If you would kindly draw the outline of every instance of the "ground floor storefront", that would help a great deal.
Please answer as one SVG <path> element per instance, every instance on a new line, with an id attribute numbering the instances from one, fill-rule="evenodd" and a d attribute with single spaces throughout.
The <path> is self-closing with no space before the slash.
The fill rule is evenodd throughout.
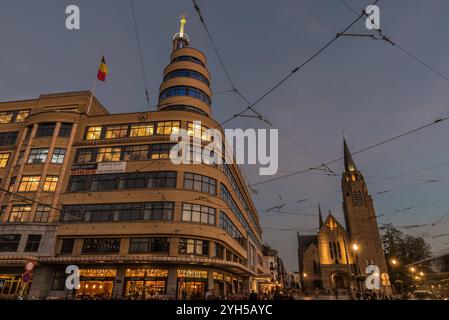
<path id="1" fill-rule="evenodd" d="M 5 268 L 2 270 L 0 270 L 0 299 L 16 299 L 21 296 L 26 296 L 29 292 L 30 287 L 32 283 L 32 277 L 28 282 L 24 282 L 23 277 L 24 272 L 23 268 Z"/>
<path id="2" fill-rule="evenodd" d="M 109 265 L 105 264 L 99 265 L 78 265 L 80 269 L 80 286 L 78 290 L 69 290 L 64 286 L 68 275 L 64 273 L 66 265 L 40 265 L 33 272 L 32 280 L 26 284 L 22 284 L 22 272 L 11 272 L 7 274 L 0 269 L 0 279 L 6 279 L 0 292 L 14 299 L 21 293 L 29 299 L 128 299 L 135 300 L 158 299 L 174 299 L 197 300 L 205 299 L 208 291 L 213 294 L 215 298 L 222 298 L 239 293 L 249 293 L 251 289 L 251 277 L 231 272 L 225 269 L 190 265 L 164 265 L 160 264 L 148 265 Z"/>

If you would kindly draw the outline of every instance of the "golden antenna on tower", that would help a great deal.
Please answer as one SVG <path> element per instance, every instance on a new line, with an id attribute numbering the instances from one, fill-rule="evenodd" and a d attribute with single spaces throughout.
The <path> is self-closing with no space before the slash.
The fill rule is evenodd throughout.
<path id="1" fill-rule="evenodd" d="M 179 36 L 182 37 L 184 36 L 184 27 L 186 23 L 186 17 L 183 13 L 183 15 L 181 15 L 180 20 L 180 27 Z"/>

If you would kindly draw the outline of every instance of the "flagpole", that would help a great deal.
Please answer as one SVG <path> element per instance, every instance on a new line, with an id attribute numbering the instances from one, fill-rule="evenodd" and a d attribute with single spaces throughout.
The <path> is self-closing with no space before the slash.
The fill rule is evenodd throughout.
<path id="1" fill-rule="evenodd" d="M 88 106 L 86 113 L 88 115 L 90 111 L 91 106 L 94 94 L 95 94 L 96 87 L 97 83 L 97 79 L 95 79 L 94 82 L 91 92 L 91 94 Z"/>

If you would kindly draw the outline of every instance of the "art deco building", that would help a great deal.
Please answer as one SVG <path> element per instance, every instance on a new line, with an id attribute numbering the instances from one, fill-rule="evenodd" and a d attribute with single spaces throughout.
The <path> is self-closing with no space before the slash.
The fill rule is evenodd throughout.
<path id="1" fill-rule="evenodd" d="M 325 289 L 362 289 L 364 285 L 366 267 L 373 264 L 379 268 L 380 284 L 379 289 L 387 293 L 391 293 L 391 287 L 384 255 L 378 229 L 377 220 L 372 200 L 363 177 L 356 167 L 345 140 L 344 143 L 344 160 L 345 170 L 342 176 L 343 209 L 345 218 L 346 228 L 330 213 L 324 221 L 319 207 L 319 229 L 316 235 L 298 235 L 298 259 L 302 285 L 306 290 Z"/>
<path id="2" fill-rule="evenodd" d="M 72 296 L 117 297 L 136 297 L 147 298 L 155 292 L 166 294 L 169 298 L 189 298 L 193 295 L 203 295 L 207 289 L 215 289 L 217 296 L 257 289 L 256 277 L 262 270 L 262 242 L 258 216 L 240 169 L 235 164 L 173 164 L 169 158 L 170 134 L 183 129 L 206 144 L 212 139 L 205 131 L 219 125 L 211 116 L 211 102 L 210 75 L 206 66 L 206 58 L 202 52 L 189 46 L 189 39 L 183 31 L 183 26 L 173 39 L 173 48 L 168 66 L 164 69 L 157 111 L 136 113 L 110 114 L 90 92 L 81 92 L 41 95 L 38 99 L 0 103 L 0 195 L 1 213 L 0 236 L 0 298 L 13 298 L 20 294 L 40 299 Z M 65 288 L 65 267 L 74 264 L 81 269 L 81 289 L 72 292 Z M 22 277 L 25 261 L 35 261 L 31 282 L 24 283 Z"/>

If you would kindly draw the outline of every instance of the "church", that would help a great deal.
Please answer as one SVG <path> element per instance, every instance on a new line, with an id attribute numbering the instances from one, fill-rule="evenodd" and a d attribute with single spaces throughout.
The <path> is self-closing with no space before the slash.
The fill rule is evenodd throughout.
<path id="1" fill-rule="evenodd" d="M 343 201 L 344 221 L 345 225 L 341 224 L 330 212 L 324 220 L 321 209 L 318 205 L 319 223 L 319 228 L 316 235 L 298 235 L 298 251 L 299 269 L 301 277 L 301 285 L 304 290 L 332 290 L 336 289 L 349 290 L 359 290 L 365 288 L 365 270 L 368 265 L 376 265 L 379 269 L 380 275 L 380 290 L 388 294 L 391 290 L 385 257 L 382 246 L 372 198 L 369 193 L 363 176 L 356 166 L 345 140 L 344 141 L 344 171 L 341 182 Z"/>

